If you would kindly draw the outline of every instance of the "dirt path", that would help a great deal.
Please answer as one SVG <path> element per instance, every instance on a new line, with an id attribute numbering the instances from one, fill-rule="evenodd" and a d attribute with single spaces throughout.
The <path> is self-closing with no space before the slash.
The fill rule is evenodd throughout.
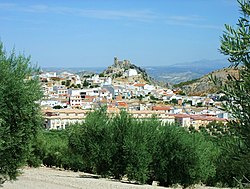
<path id="1" fill-rule="evenodd" d="M 117 181 L 111 181 L 106 179 L 102 179 L 90 178 L 88 174 L 85 174 L 81 172 L 62 171 L 43 167 L 39 168 L 23 168 L 23 175 L 19 176 L 17 181 L 11 182 L 4 182 L 2 189 L 141 189 L 167 189 L 163 187 L 145 185 L 138 185 L 122 183 Z"/>

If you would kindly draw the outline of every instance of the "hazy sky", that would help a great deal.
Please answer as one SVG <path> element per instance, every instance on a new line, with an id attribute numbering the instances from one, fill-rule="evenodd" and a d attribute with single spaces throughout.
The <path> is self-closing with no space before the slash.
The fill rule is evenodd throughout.
<path id="1" fill-rule="evenodd" d="M 220 37 L 223 32 L 225 23 L 235 25 L 240 14 L 238 5 L 236 0 L 66 0 L 18 0 L 14 1 L 8 0 L 0 0 L 0 39 L 4 44 L 7 51 L 15 47 L 16 51 L 32 56 L 32 61 L 43 67 L 50 66 L 73 67 L 82 67 L 107 66 L 113 64 L 113 57 L 116 56 L 120 59 L 127 59 L 138 66 L 159 65 L 166 65 L 203 59 L 219 59 L 225 57 L 218 52 L 220 41 Z"/>

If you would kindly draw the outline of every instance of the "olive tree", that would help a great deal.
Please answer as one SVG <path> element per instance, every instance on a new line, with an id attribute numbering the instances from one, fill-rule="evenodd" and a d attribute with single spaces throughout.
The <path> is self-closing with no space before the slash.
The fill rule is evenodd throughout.
<path id="1" fill-rule="evenodd" d="M 228 75 L 228 82 L 224 86 L 224 92 L 228 98 L 227 102 L 225 105 L 226 110 L 231 113 L 234 119 L 229 124 L 234 128 L 235 132 L 234 137 L 238 138 L 238 143 L 236 149 L 238 149 L 238 154 L 235 155 L 235 159 L 238 159 L 242 164 L 240 174 L 247 176 L 249 176 L 250 172 L 250 165 L 249 161 L 250 155 L 250 27 L 249 23 L 250 9 L 250 0 L 242 0 L 237 2 L 239 2 L 240 8 L 242 15 L 239 19 L 236 28 L 225 24 L 225 29 L 224 33 L 221 38 L 221 45 L 220 50 L 224 55 L 228 56 L 228 59 L 232 67 L 238 68 L 238 74 L 234 75 Z"/>
<path id="2" fill-rule="evenodd" d="M 38 79 L 31 78 L 36 74 L 38 70 L 31 66 L 30 58 L 23 55 L 16 55 L 14 51 L 9 54 L 4 50 L 2 42 L 0 44 L 0 183 L 2 183 L 6 180 L 10 180 L 15 179 L 18 174 L 18 169 L 23 165 L 24 165 L 28 157 L 30 148 L 30 143 L 36 134 L 38 129 L 41 125 L 42 121 L 40 114 L 39 105 L 37 102 L 42 96 Z"/>

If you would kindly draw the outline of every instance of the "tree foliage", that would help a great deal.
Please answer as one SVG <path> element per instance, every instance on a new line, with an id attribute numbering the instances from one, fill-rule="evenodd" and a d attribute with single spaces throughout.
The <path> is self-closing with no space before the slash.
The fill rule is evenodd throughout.
<path id="1" fill-rule="evenodd" d="M 216 148 L 212 143 L 208 141 L 198 132 L 194 133 L 190 133 L 182 128 L 174 126 L 170 126 L 166 127 L 161 127 L 158 134 L 157 141 L 157 149 L 153 155 L 154 159 L 154 164 L 153 168 L 155 177 L 155 179 L 160 181 L 163 185 L 167 186 L 178 183 L 188 185 L 200 182 L 206 183 L 209 178 L 213 177 L 216 171 L 215 161 L 218 156 L 218 152 Z"/>
<path id="2" fill-rule="evenodd" d="M 14 51 L 8 56 L 6 52 L 3 49 L 3 44 L 0 42 L 0 115 L 0 183 L 7 179 L 15 179 L 18 173 L 18 168 L 23 165 L 26 160 L 29 153 L 31 141 L 36 134 L 38 129 L 41 125 L 41 117 L 38 103 L 36 103 L 42 96 L 38 79 L 30 77 L 39 71 L 31 66 L 29 56 L 28 58 L 22 55 L 16 55 Z"/>
<path id="3" fill-rule="evenodd" d="M 199 182 L 215 184 L 218 181 L 214 178 L 220 165 L 217 159 L 222 156 L 219 146 L 212 138 L 202 132 L 191 132 L 181 127 L 162 123 L 155 117 L 143 120 L 138 120 L 130 116 L 127 112 L 123 111 L 118 114 L 111 115 L 107 113 L 105 107 L 90 113 L 89 113 L 84 122 L 71 125 L 64 130 L 58 131 L 42 131 L 38 136 L 32 146 L 32 150 L 28 160 L 29 165 L 36 166 L 42 162 L 47 166 L 55 166 L 76 171 L 83 171 L 91 173 L 99 174 L 105 177 L 111 177 L 119 179 L 127 178 L 130 181 L 135 181 L 139 183 L 147 183 L 151 184 L 153 180 L 159 180 L 161 185 L 169 186 L 178 183 L 187 186 Z M 219 173 L 220 178 L 224 178 L 223 174 Z"/>
<path id="4" fill-rule="evenodd" d="M 67 158 L 71 157 L 69 156 L 71 155 L 67 154 L 68 144 L 67 135 L 65 131 L 59 131 L 55 130 L 57 131 L 44 132 L 43 135 L 45 140 L 45 144 L 43 145 L 46 145 L 43 160 L 43 164 L 49 166 L 49 167 L 53 166 L 62 167 L 68 167 L 67 164 Z"/>
<path id="5" fill-rule="evenodd" d="M 101 109 L 89 114 L 84 125 L 78 124 L 74 126 L 70 129 L 69 138 L 69 148 L 72 153 L 77 155 L 78 154 L 80 155 L 82 160 L 85 164 L 83 168 L 84 170 L 90 172 L 94 172 L 103 175 L 107 175 L 108 169 L 107 169 L 111 164 L 111 158 L 110 154 L 112 149 L 111 147 L 112 143 L 110 142 L 111 132 L 109 126 L 108 128 L 109 120 L 106 112 L 103 108 Z"/>
<path id="6" fill-rule="evenodd" d="M 237 27 L 235 28 L 229 25 L 225 25 L 226 29 L 221 39 L 221 45 L 220 50 L 224 55 L 228 56 L 228 59 L 232 66 L 239 67 L 239 75 L 228 75 L 228 82 L 223 88 L 223 92 L 227 95 L 228 99 L 225 105 L 225 109 L 233 115 L 234 119 L 230 123 L 231 127 L 235 128 L 235 138 L 239 138 L 235 144 L 238 150 L 234 157 L 239 162 L 243 162 L 246 164 L 240 168 L 239 174 L 244 175 L 250 177 L 250 164 L 249 160 L 250 154 L 250 27 L 249 23 L 250 9 L 250 4 L 249 0 L 245 0 L 243 1 L 238 1 L 239 3 L 242 15 L 238 20 Z"/>
<path id="7" fill-rule="evenodd" d="M 144 120 L 137 120 L 131 117 L 128 113 L 123 111 L 119 114 L 109 117 L 104 108 L 88 114 L 85 123 L 72 126 L 69 130 L 69 151 L 74 155 L 79 157 L 83 163 L 83 170 L 89 172 L 100 174 L 104 176 L 110 176 L 121 180 L 125 176 L 130 180 L 134 180 L 140 183 L 150 183 L 154 180 L 159 180 L 161 184 L 166 186 L 177 183 L 188 185 L 201 181 L 205 182 L 211 177 L 215 176 L 215 160 L 218 155 L 217 151 L 212 142 L 208 141 L 199 133 L 190 133 L 183 128 L 169 125 L 163 125 L 160 121 L 155 118 Z"/>

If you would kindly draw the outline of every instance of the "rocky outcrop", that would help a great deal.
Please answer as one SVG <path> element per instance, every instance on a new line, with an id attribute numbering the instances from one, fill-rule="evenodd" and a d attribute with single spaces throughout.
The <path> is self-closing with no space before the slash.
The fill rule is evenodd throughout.
<path id="1" fill-rule="evenodd" d="M 133 74 L 133 77 L 140 80 L 141 79 L 149 83 L 155 83 L 155 81 L 148 75 L 144 69 L 133 64 L 128 60 L 118 60 L 118 59 L 116 56 L 114 59 L 114 64 L 110 66 L 105 70 L 101 73 L 105 76 L 108 76 L 114 78 L 124 78 L 129 77 L 125 74 L 128 72 L 133 71 L 133 73 L 137 73 L 138 74 Z"/>
<path id="2" fill-rule="evenodd" d="M 221 88 L 212 81 L 216 78 L 216 81 L 220 83 L 224 83 L 228 81 L 227 80 L 228 74 L 237 78 L 239 74 L 239 70 L 238 69 L 230 68 L 226 68 L 220 70 L 214 71 L 198 79 L 193 80 L 185 82 L 180 83 L 174 86 L 174 87 L 179 88 L 188 95 L 205 95 L 211 93 L 215 93 L 219 91 L 220 89 Z"/>

